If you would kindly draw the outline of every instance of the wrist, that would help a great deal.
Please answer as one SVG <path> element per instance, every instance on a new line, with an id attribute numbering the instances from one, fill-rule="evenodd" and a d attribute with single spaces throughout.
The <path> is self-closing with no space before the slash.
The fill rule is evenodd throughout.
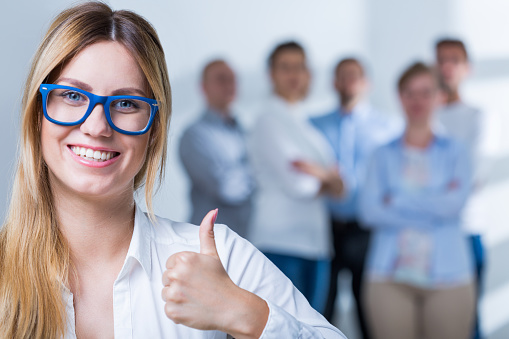
<path id="1" fill-rule="evenodd" d="M 342 179 L 335 170 L 332 170 L 328 172 L 327 181 L 328 193 L 331 197 L 336 198 L 338 198 L 342 196 L 344 192 L 344 184 Z"/>
<path id="2" fill-rule="evenodd" d="M 267 304 L 263 299 L 252 293 L 239 287 L 238 289 L 235 303 L 229 309 L 227 317 L 227 327 L 226 332 L 237 339 L 244 339 L 259 338 L 263 332 L 267 323 L 269 314 L 269 309 Z"/>

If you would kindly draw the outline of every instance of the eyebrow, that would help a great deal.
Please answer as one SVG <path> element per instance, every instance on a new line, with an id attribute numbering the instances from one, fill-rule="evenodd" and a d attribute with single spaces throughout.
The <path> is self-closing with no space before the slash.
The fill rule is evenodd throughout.
<path id="1" fill-rule="evenodd" d="M 130 87 L 124 87 L 126 88 L 122 88 L 114 90 L 111 94 L 111 96 L 122 95 L 132 95 L 137 94 L 141 96 L 146 97 L 146 92 L 138 88 Z M 62 77 L 64 78 L 60 78 L 54 83 L 65 82 L 66 82 L 76 87 L 86 91 L 91 92 L 93 91 L 93 88 L 89 85 L 83 82 L 76 79 L 68 78 Z"/>

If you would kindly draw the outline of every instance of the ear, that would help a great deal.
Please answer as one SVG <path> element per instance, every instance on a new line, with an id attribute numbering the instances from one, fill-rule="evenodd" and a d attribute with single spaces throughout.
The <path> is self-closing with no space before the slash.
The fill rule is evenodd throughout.
<path id="1" fill-rule="evenodd" d="M 274 67 L 271 66 L 269 69 L 268 73 L 271 80 L 274 80 L 275 76 L 275 72 Z"/>
<path id="2" fill-rule="evenodd" d="M 401 105 L 401 104 L 403 97 L 402 91 L 398 89 L 398 90 L 397 92 L 400 105 Z"/>
<path id="3" fill-rule="evenodd" d="M 472 65 L 471 63 L 467 61 L 465 67 L 466 71 L 465 74 L 466 76 L 470 76 L 472 72 Z"/>
<path id="4" fill-rule="evenodd" d="M 306 67 L 306 74 L 309 82 L 310 81 L 312 80 L 312 73 L 310 69 L 308 68 L 310 67 Z"/>
<path id="5" fill-rule="evenodd" d="M 338 80 L 336 75 L 335 75 L 333 80 L 333 84 L 334 88 L 336 91 L 337 92 L 339 92 Z"/>
<path id="6" fill-rule="evenodd" d="M 363 80 L 364 91 L 365 93 L 371 90 L 372 86 L 372 85 L 368 78 L 364 77 Z"/>

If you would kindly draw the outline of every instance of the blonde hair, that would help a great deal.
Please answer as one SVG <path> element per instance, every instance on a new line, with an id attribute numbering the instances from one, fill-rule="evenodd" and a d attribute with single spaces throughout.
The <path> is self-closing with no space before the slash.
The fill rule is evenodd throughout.
<path id="1" fill-rule="evenodd" d="M 155 30 L 144 18 L 130 11 L 114 11 L 104 3 L 92 1 L 80 4 L 63 11 L 55 18 L 36 53 L 26 82 L 22 104 L 22 114 L 19 157 L 8 215 L 0 233 L 0 338 L 53 338 L 65 335 L 67 322 L 62 293 L 68 282 L 69 273 L 72 266 L 69 249 L 59 229 L 48 177 L 48 169 L 42 157 L 40 137 L 41 98 L 38 92 L 40 84 L 51 79 L 60 72 L 66 63 L 87 46 L 100 41 L 115 41 L 123 44 L 137 61 L 145 76 L 152 95 L 159 102 L 159 111 L 153 124 L 146 159 L 141 169 L 134 179 L 134 190 L 145 185 L 145 199 L 149 213 L 153 219 L 152 198 L 157 181 L 163 177 L 166 154 L 167 134 L 171 112 L 171 92 L 163 50 Z"/>

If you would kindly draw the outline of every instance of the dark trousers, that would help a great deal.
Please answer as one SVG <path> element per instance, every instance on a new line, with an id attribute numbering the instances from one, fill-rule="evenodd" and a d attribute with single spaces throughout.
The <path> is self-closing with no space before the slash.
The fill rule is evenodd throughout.
<path id="1" fill-rule="evenodd" d="M 482 292 L 483 284 L 485 261 L 485 256 L 483 243 L 480 235 L 470 235 L 470 241 L 472 248 L 474 260 L 475 273 L 476 283 L 476 288 L 477 296 L 476 307 L 475 326 L 473 336 L 474 339 L 479 339 L 483 338 L 481 331 L 480 332 L 479 319 L 478 298 Z"/>
<path id="2" fill-rule="evenodd" d="M 369 339 L 368 330 L 361 299 L 361 288 L 363 281 L 364 264 L 369 245 L 370 232 L 364 229 L 360 228 L 358 222 L 354 221 L 348 222 L 344 222 L 333 220 L 332 225 L 333 241 L 334 245 L 335 255 L 331 263 L 331 275 L 328 298 L 324 314 L 328 321 L 332 321 L 334 314 L 334 309 L 337 292 L 338 274 L 342 269 L 346 269 L 350 271 L 352 275 L 352 290 L 356 305 L 357 315 L 362 336 L 365 339 Z"/>

